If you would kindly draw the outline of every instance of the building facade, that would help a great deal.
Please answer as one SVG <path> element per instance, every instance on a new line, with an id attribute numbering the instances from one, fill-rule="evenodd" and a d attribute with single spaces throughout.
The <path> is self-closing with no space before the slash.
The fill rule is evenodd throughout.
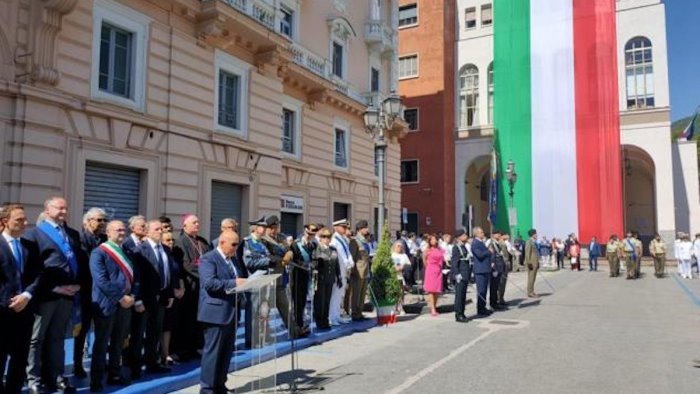
<path id="1" fill-rule="evenodd" d="M 621 175 L 624 229 L 638 230 L 645 242 L 658 231 L 669 244 L 677 231 L 696 232 L 700 229 L 700 198 L 698 194 L 697 159 L 695 142 L 673 142 L 670 137 L 670 103 L 666 41 L 665 4 L 660 0 L 616 0 L 614 4 L 616 24 L 616 67 L 619 108 L 620 171 Z M 457 0 L 457 66 L 454 81 L 455 130 L 454 189 L 455 223 L 466 225 L 480 225 L 488 228 L 490 157 L 494 133 L 494 95 L 501 91 L 494 91 L 494 25 L 499 23 L 499 15 L 490 0 Z M 549 237 L 561 237 L 567 234 L 543 234 Z M 509 111 L 498 107 L 495 111 Z M 605 237 L 610 234 L 596 234 Z"/>
<path id="2" fill-rule="evenodd" d="M 369 104 L 381 99 L 398 86 L 397 40 L 398 8 L 397 0 L 325 1 L 276 0 L 60 0 L 56 1 L 0 0 L 0 169 L 0 200 L 24 202 L 31 214 L 39 214 L 43 200 L 50 195 L 66 195 L 71 211 L 70 223 L 78 227 L 81 213 L 93 206 L 104 207 L 112 217 L 123 219 L 139 212 L 151 218 L 164 214 L 175 219 L 189 212 L 200 216 L 204 236 L 216 237 L 221 217 L 233 217 L 242 222 L 273 213 L 281 216 L 283 232 L 297 235 L 305 222 L 327 223 L 339 218 L 376 220 L 377 180 L 372 139 L 366 134 L 361 116 Z M 398 228 L 400 208 L 399 140 L 405 133 L 401 125 L 390 131 L 387 153 L 386 190 L 390 226 Z"/>
<path id="3" fill-rule="evenodd" d="M 455 212 L 454 199 L 454 138 L 455 120 L 453 103 L 455 66 L 454 35 L 455 3 L 451 1 L 401 0 L 399 4 L 398 18 L 399 34 L 399 91 L 404 100 L 404 118 L 409 126 L 408 135 L 402 140 L 401 171 L 402 206 L 406 213 L 403 228 L 418 233 L 443 231 L 453 229 Z"/>

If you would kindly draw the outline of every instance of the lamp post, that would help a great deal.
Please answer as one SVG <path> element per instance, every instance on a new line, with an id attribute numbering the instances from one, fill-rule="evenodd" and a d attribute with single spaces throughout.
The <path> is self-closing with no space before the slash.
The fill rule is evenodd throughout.
<path id="1" fill-rule="evenodd" d="M 386 137 L 386 133 L 402 115 L 402 103 L 400 97 L 393 90 L 390 95 L 377 107 L 372 104 L 367 109 L 363 116 L 366 131 L 373 140 L 379 175 L 378 188 L 378 221 L 377 226 L 378 232 L 377 236 L 380 241 L 383 233 L 384 217 L 384 175 L 385 153 L 387 145 Z"/>
<path id="2" fill-rule="evenodd" d="M 506 178 L 508 182 L 509 188 L 510 205 L 509 218 L 511 236 L 515 238 L 514 229 L 515 228 L 514 221 L 515 214 L 514 207 L 514 187 L 517 180 L 517 174 L 515 168 L 515 164 L 513 160 L 508 160 L 506 167 Z"/>

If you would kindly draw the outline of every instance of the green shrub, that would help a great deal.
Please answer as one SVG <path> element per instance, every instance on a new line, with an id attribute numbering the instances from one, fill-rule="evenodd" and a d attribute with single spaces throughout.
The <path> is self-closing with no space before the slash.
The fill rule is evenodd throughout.
<path id="1" fill-rule="evenodd" d="M 388 223 L 385 223 L 379 245 L 375 256 L 372 262 L 372 278 L 370 284 L 371 289 L 375 298 L 373 301 L 378 306 L 395 305 L 399 300 L 402 294 L 401 285 L 391 257 L 391 242 L 389 236 L 389 228 Z"/>

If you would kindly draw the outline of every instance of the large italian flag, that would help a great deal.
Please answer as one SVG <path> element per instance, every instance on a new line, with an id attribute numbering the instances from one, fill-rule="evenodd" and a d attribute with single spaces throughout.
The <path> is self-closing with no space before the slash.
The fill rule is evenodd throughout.
<path id="1" fill-rule="evenodd" d="M 605 237 L 622 231 L 623 219 L 616 42 L 615 0 L 494 0 L 494 122 L 501 177 L 501 191 L 509 191 L 504 169 L 508 160 L 515 161 L 518 178 L 514 192 L 514 206 L 517 212 L 517 230 L 524 235 L 533 227 L 548 237 L 563 237 L 572 232 L 587 243 L 591 236 Z M 500 192 L 497 226 L 504 228 L 509 226 L 506 208 L 509 204 L 507 193 Z"/>

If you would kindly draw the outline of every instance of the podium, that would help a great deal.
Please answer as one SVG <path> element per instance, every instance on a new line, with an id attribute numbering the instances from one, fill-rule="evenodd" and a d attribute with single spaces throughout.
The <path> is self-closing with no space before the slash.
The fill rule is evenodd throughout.
<path id="1" fill-rule="evenodd" d="M 234 292 L 238 294 L 242 293 L 246 297 L 237 297 L 236 306 L 240 316 L 245 308 L 244 328 L 238 327 L 236 345 L 233 361 L 233 374 L 235 387 L 240 388 L 245 392 L 276 388 L 277 364 L 277 337 L 286 333 L 282 320 L 276 308 L 276 281 L 280 274 L 269 274 L 255 277 L 248 280 L 245 285 L 235 287 Z M 250 330 L 251 348 L 246 351 L 242 351 L 246 330 Z M 246 320 L 250 315 L 250 321 Z"/>

